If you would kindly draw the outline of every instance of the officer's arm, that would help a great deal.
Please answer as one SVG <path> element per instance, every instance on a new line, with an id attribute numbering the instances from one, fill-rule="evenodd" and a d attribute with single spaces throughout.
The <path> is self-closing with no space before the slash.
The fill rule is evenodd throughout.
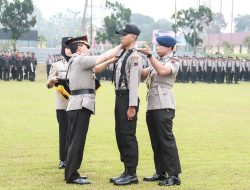
<path id="1" fill-rule="evenodd" d="M 143 79 L 147 78 L 148 75 L 150 70 L 150 67 L 146 67 L 148 68 L 142 69 L 141 74 L 141 78 Z"/>
<path id="2" fill-rule="evenodd" d="M 118 59 L 117 57 L 114 57 L 100 64 L 95 66 L 95 72 L 98 73 L 102 72 L 103 71 L 112 63 L 114 63 L 115 64 Z"/>
<path id="3" fill-rule="evenodd" d="M 129 58 L 130 70 L 129 89 L 129 105 L 130 107 L 134 106 L 137 107 L 138 105 L 138 89 L 139 81 L 141 77 L 142 62 L 141 61 L 140 57 L 138 55 L 134 55 Z"/>
<path id="4" fill-rule="evenodd" d="M 170 75 L 172 72 L 171 68 L 167 65 L 160 64 L 162 63 L 156 59 L 156 58 L 152 56 L 153 57 L 149 58 L 150 61 L 152 65 L 155 69 L 157 71 L 158 75 L 163 76 Z"/>
<path id="5" fill-rule="evenodd" d="M 111 49 L 104 53 L 98 56 L 96 60 L 96 65 L 100 64 L 114 57 L 119 53 L 121 49 L 121 45 L 116 46 L 115 48 Z"/>
<path id="6" fill-rule="evenodd" d="M 170 67 L 166 65 L 162 65 L 153 55 L 152 57 L 151 51 L 149 47 L 150 46 L 145 45 L 145 48 L 141 49 L 139 49 L 139 53 L 140 52 L 146 55 L 147 55 L 148 58 L 151 64 L 155 69 L 157 71 L 158 75 L 170 75 L 172 72 Z M 149 58 L 148 55 L 151 55 Z"/>
<path id="7" fill-rule="evenodd" d="M 56 66 L 54 65 L 52 65 L 50 69 L 50 70 L 47 82 L 47 88 L 52 88 L 57 81 L 58 70 Z"/>

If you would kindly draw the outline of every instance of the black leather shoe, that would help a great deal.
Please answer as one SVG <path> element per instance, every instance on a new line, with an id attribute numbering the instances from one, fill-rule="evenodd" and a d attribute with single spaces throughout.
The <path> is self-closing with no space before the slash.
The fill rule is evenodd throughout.
<path id="1" fill-rule="evenodd" d="M 60 161 L 60 162 L 58 166 L 59 169 L 61 169 L 65 168 L 65 161 Z"/>
<path id="2" fill-rule="evenodd" d="M 181 183 L 181 181 L 179 177 L 173 176 L 171 176 L 165 179 L 165 180 L 158 183 L 158 185 L 163 186 L 169 186 L 180 185 Z"/>
<path id="3" fill-rule="evenodd" d="M 156 181 L 160 181 L 165 179 L 165 175 L 156 173 L 157 174 L 152 175 L 154 176 L 148 177 L 143 178 L 143 181 L 153 182 Z"/>
<path id="4" fill-rule="evenodd" d="M 112 177 L 110 178 L 110 182 L 113 183 L 117 180 L 119 180 L 121 178 L 125 177 L 127 173 L 127 171 L 125 171 L 118 177 Z"/>
<path id="5" fill-rule="evenodd" d="M 132 175 L 128 173 L 128 174 L 123 177 L 119 179 L 114 181 L 114 185 L 122 186 L 123 185 L 137 184 L 138 183 L 138 179 L 136 175 Z"/>
<path id="6" fill-rule="evenodd" d="M 90 181 L 86 180 L 88 179 L 83 179 L 80 177 L 72 181 L 66 183 L 75 184 L 81 185 L 90 184 Z"/>
<path id="7" fill-rule="evenodd" d="M 81 179 L 88 179 L 88 177 L 86 176 L 80 176 Z"/>

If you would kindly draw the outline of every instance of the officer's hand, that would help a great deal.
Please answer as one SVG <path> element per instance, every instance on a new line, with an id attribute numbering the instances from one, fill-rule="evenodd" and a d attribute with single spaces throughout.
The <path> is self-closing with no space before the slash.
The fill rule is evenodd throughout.
<path id="1" fill-rule="evenodd" d="M 146 44 L 144 44 L 143 47 L 141 47 L 137 48 L 138 51 L 146 55 L 150 54 L 151 52 L 151 51 L 148 45 Z"/>
<path id="2" fill-rule="evenodd" d="M 131 120 L 135 117 L 136 113 L 136 108 L 132 106 L 133 107 L 129 107 L 127 111 L 127 114 L 128 120 Z"/>
<path id="3" fill-rule="evenodd" d="M 116 63 L 118 61 L 119 57 L 115 56 L 109 60 L 111 64 L 112 63 Z"/>
<path id="4" fill-rule="evenodd" d="M 51 80 L 53 83 L 57 83 L 58 82 L 58 78 L 55 76 L 56 77 L 52 77 Z"/>

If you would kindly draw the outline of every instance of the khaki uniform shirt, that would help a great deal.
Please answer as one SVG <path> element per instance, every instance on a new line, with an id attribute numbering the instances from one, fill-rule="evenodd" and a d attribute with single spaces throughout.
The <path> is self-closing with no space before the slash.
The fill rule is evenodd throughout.
<path id="1" fill-rule="evenodd" d="M 122 81 L 120 89 L 119 87 L 119 83 L 121 72 L 122 62 L 126 54 L 126 51 L 123 55 L 118 61 L 117 63 L 115 79 L 115 88 L 116 90 L 120 90 L 129 89 L 129 106 L 138 106 L 138 88 L 141 77 L 142 67 L 143 63 L 143 60 L 140 54 L 135 50 L 133 50 L 133 51 L 129 57 L 128 57 L 126 65 L 125 70 L 127 81 L 128 87 L 126 88 L 124 80 Z"/>
<path id="2" fill-rule="evenodd" d="M 170 75 L 164 76 L 159 76 L 155 69 L 152 70 L 152 74 L 154 75 L 153 80 L 151 83 L 148 96 L 148 101 L 147 110 L 165 109 L 168 108 L 175 109 L 175 102 L 172 90 L 174 82 L 175 82 L 179 67 L 179 60 L 171 55 L 162 57 L 157 57 L 157 60 L 161 62 L 164 65 L 168 65 L 170 68 L 172 72 Z"/>
<path id="3" fill-rule="evenodd" d="M 56 62 L 52 64 L 49 74 L 48 79 L 49 80 L 54 77 L 56 77 L 60 79 L 65 79 L 66 74 L 68 66 L 68 64 L 66 60 L 63 60 Z M 57 110 L 65 110 L 68 102 L 66 98 L 64 98 L 56 89 L 55 94 L 55 106 Z"/>
<path id="4" fill-rule="evenodd" d="M 96 62 L 97 56 L 82 55 L 84 54 L 79 55 L 75 53 L 70 60 L 69 63 L 72 62 L 71 66 L 69 66 L 69 70 L 68 74 L 69 80 L 69 85 L 71 92 L 72 90 L 91 89 L 95 89 L 95 78 L 94 69 Z M 81 108 L 83 107 L 87 109 L 88 109 L 94 113 L 95 113 L 95 94 L 80 94 L 78 95 L 71 95 L 69 99 L 68 105 L 66 111 L 83 109 Z"/>

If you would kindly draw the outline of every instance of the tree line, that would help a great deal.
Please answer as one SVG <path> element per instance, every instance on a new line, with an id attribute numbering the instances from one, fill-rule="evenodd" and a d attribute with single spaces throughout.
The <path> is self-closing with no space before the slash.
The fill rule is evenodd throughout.
<path id="1" fill-rule="evenodd" d="M 202 44 L 202 35 L 204 32 L 215 33 L 219 33 L 227 26 L 223 14 L 219 13 L 214 13 L 207 7 L 201 5 L 197 8 L 182 9 L 175 13 L 173 13 L 172 20 L 161 19 L 156 21 L 150 16 L 137 13 L 133 14 L 131 10 L 118 2 L 112 2 L 106 1 L 105 9 L 109 10 L 110 14 L 104 18 L 102 27 L 97 32 L 96 42 L 110 42 L 111 44 L 115 44 L 119 43 L 119 36 L 114 34 L 114 32 L 126 24 L 131 22 L 139 26 L 142 31 L 139 40 L 147 41 L 151 41 L 152 35 L 152 31 L 155 29 L 167 31 L 172 29 L 176 34 L 178 31 L 183 32 L 186 41 L 192 46 L 195 54 L 197 45 Z M 47 47 L 55 47 L 60 46 L 61 37 L 66 36 L 75 36 L 82 35 L 83 31 L 82 24 L 82 16 L 80 11 L 75 11 L 69 9 L 63 12 L 58 12 L 48 19 L 44 18 L 42 13 L 38 7 L 34 7 L 32 0 L 15 0 L 11 1 L 5 0 L 0 0 L 0 21 L 3 29 L 10 32 L 13 43 L 13 49 L 16 49 L 16 41 L 22 34 L 27 32 L 31 29 L 37 29 L 39 36 L 39 45 L 46 44 Z M 250 31 L 250 15 L 239 15 L 234 19 L 236 32 L 245 32 Z M 250 44 L 250 42 L 248 38 L 245 42 Z"/>

